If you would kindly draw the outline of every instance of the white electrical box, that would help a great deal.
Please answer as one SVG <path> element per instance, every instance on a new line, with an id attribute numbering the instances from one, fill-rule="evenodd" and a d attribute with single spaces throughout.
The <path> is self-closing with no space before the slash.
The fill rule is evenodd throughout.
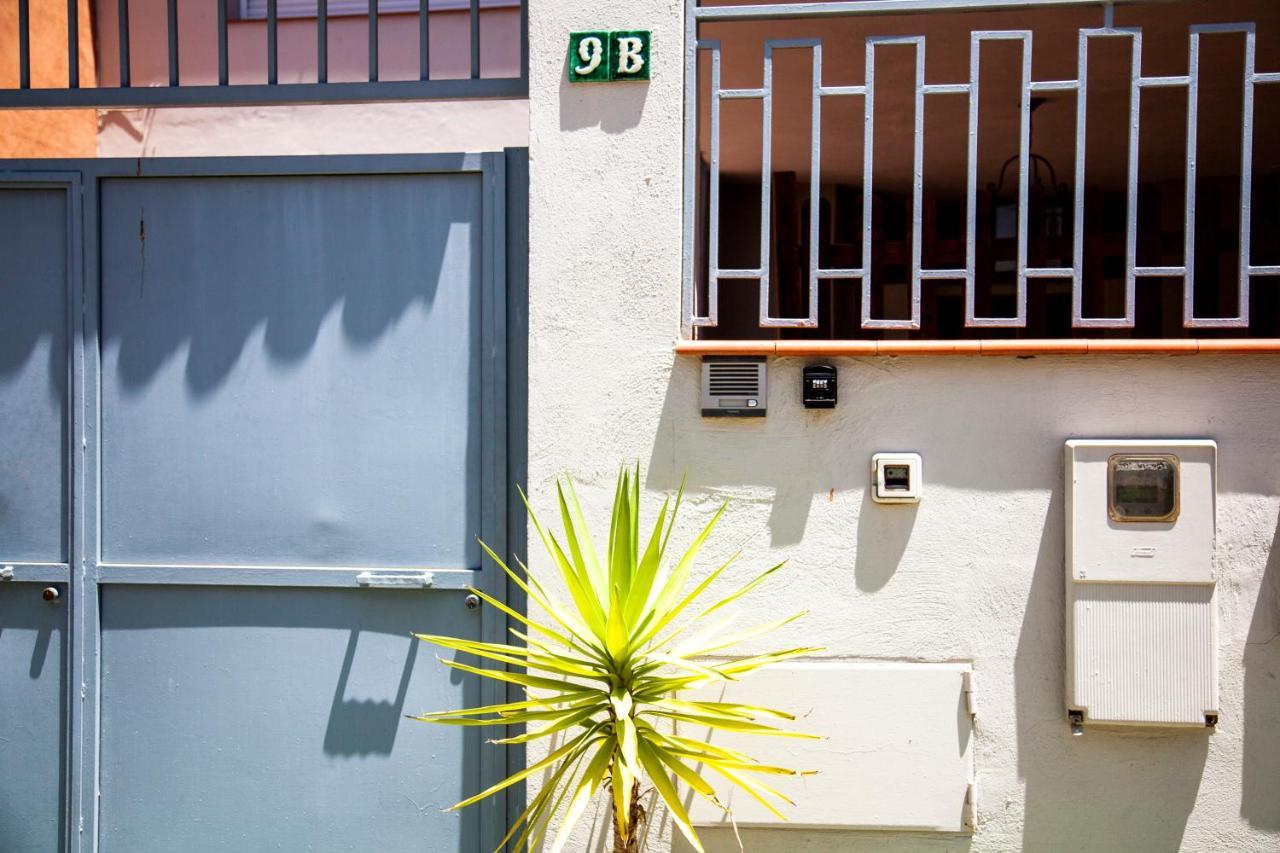
<path id="1" fill-rule="evenodd" d="M 875 453 L 871 459 L 872 477 L 871 487 L 873 500 L 879 503 L 918 503 L 921 497 L 923 483 L 922 462 L 921 455 L 914 453 Z"/>
<path id="2" fill-rule="evenodd" d="M 1073 723 L 1216 726 L 1218 715 L 1217 631 L 1214 559 L 1216 528 L 1216 444 L 1209 439 L 1180 440 L 1070 440 L 1065 446 L 1067 711 Z"/>
<path id="3" fill-rule="evenodd" d="M 774 707 L 796 714 L 795 722 L 778 723 L 785 729 L 819 735 L 821 740 L 802 740 L 713 730 L 679 721 L 676 732 L 686 737 L 742 751 L 764 764 L 819 772 L 812 776 L 753 776 L 793 800 L 794 806 L 780 806 L 785 821 L 717 775 L 708 776 L 733 814 L 732 822 L 741 827 L 965 833 L 973 832 L 978 797 L 975 788 L 974 683 L 970 664 L 884 661 L 813 661 L 768 667 L 740 681 L 715 683 L 680 697 Z M 727 813 L 686 789 L 690 821 L 697 826 L 731 826 Z M 831 848 L 820 841 L 807 849 L 818 851 Z"/>

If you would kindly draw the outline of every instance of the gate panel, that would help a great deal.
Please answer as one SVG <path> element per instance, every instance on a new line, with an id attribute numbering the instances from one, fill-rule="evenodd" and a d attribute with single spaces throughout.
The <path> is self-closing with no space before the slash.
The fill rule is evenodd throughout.
<path id="1" fill-rule="evenodd" d="M 66 668 L 66 584 L 52 585 L 61 593 L 57 602 L 45 602 L 42 597 L 43 584 L 20 582 L 0 583 L 0 733 L 0 847 L 4 851 L 55 851 L 64 849 L 67 733 L 66 722 Z"/>
<path id="2" fill-rule="evenodd" d="M 491 155 L 177 160 L 0 162 L 0 619 L 0 754 L 0 851 L 386 850 L 463 853 L 497 845 L 507 804 L 501 795 L 456 815 L 440 810 L 506 775 L 507 749 L 480 745 L 496 731 L 406 724 L 405 714 L 505 699 L 503 685 L 462 678 L 423 654 L 411 630 L 499 640 L 507 625 L 496 608 L 465 606 L 465 585 L 505 598 L 505 578 L 481 564 L 476 535 L 506 551 L 508 468 L 505 159 Z"/>
<path id="3" fill-rule="evenodd" d="M 0 562 L 64 563 L 67 559 L 67 493 L 68 329 L 67 306 L 69 298 L 68 199 L 64 188 L 31 186 L 0 187 L 0 470 L 3 474 L 3 487 L 0 491 Z"/>
<path id="4" fill-rule="evenodd" d="M 477 534 L 501 544 L 506 483 L 502 364 L 501 272 L 491 260 L 501 240 L 492 174 L 483 168 L 399 169 L 381 157 L 346 160 L 158 162 L 153 175 L 110 172 L 98 181 L 100 393 L 100 553 L 96 562 L 100 649 L 97 839 L 102 853 L 243 849 L 471 851 L 492 843 L 494 808 L 447 815 L 440 810 L 492 781 L 502 750 L 481 746 L 484 730 L 425 731 L 403 715 L 501 698 L 473 680 L 450 675 L 408 636 L 416 629 L 492 639 L 502 628 L 498 612 L 464 606 L 467 582 L 495 590 L 494 569 L 481 570 Z"/>
<path id="5" fill-rule="evenodd" d="M 480 504 L 480 176 L 438 174 L 128 179 L 103 181 L 101 193 L 102 267 L 102 545 L 104 563 L 477 567 Z"/>
<path id="6" fill-rule="evenodd" d="M 463 591 L 431 591 L 113 586 L 102 591 L 103 669 L 101 853 L 143 853 L 147 851 L 308 850 L 353 853 L 375 850 L 429 853 L 479 851 L 477 809 L 445 814 L 442 810 L 477 790 L 480 741 L 467 730 L 408 722 L 403 715 L 479 701 L 477 680 L 453 678 L 409 632 L 423 630 L 478 637 L 481 614 L 463 607 Z"/>
<path id="7" fill-rule="evenodd" d="M 0 677 L 0 851 L 62 851 L 67 830 L 68 698 L 68 652 L 69 464 L 68 454 L 70 401 L 68 307 L 72 294 L 70 225 L 73 215 L 69 178 L 17 180 L 5 175 L 0 185 Z M 42 595 L 47 588 L 57 595 L 50 602 Z"/>

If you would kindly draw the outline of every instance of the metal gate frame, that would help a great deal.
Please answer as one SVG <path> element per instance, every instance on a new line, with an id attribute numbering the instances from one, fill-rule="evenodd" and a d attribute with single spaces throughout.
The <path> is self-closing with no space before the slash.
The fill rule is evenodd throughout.
<path id="1" fill-rule="evenodd" d="M 0 188 L 62 188 L 68 197 L 68 399 L 68 526 L 65 532 L 70 563 L 12 563 L 12 581 L 68 583 L 68 707 L 66 851 L 92 853 L 98 849 L 101 642 L 100 587 L 117 584 L 359 588 L 359 574 L 379 567 L 284 567 L 221 565 L 159 566 L 103 562 L 101 553 L 100 456 L 100 192 L 103 179 L 174 177 L 241 177 L 406 174 L 478 174 L 482 180 L 480 288 L 481 310 L 481 536 L 498 554 L 526 541 L 524 511 L 514 487 L 526 478 L 527 365 L 527 149 L 462 154 L 113 159 L 0 160 Z M 496 566 L 483 557 L 480 573 L 469 569 L 432 569 L 432 589 L 457 589 L 473 585 L 520 610 L 525 604 Z M 479 803 L 482 847 L 495 848 L 510 817 L 522 811 L 522 788 L 516 787 Z M 480 755 L 480 786 L 485 789 L 524 763 L 523 750 L 486 745 Z M 494 608 L 481 609 L 481 639 L 504 642 L 509 620 Z M 508 701 L 505 686 L 484 678 L 481 688 L 484 705 Z M 481 741 L 500 736 L 497 729 L 480 728 Z"/>

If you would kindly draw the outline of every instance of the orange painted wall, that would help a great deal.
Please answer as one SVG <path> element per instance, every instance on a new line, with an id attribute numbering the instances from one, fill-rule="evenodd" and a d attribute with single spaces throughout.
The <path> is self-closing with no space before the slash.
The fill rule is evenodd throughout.
<path id="1" fill-rule="evenodd" d="M 0 110 L 0 157 L 91 157 L 96 155 L 97 115 L 94 109 L 72 109 L 68 110 Z M 66 3 L 37 0 L 30 3 L 31 78 L 33 87 L 66 87 L 68 72 Z M 0 88 L 16 88 L 19 84 L 17 3 L 0 3 Z M 89 0 L 79 0 L 79 65 L 81 86 L 95 86 L 96 74 Z"/>

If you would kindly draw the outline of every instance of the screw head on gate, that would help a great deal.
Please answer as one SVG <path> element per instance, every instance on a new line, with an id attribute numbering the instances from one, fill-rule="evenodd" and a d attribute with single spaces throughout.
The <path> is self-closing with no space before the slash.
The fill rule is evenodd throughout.
<path id="1" fill-rule="evenodd" d="M 42 594 L 43 600 L 47 602 L 55 602 L 59 599 L 61 594 L 59 589 L 57 587 L 51 586 L 43 589 Z"/>
<path id="2" fill-rule="evenodd" d="M 477 610 L 480 605 L 480 600 L 478 596 L 474 594 L 468 594 L 464 600 L 464 605 L 469 610 Z"/>

